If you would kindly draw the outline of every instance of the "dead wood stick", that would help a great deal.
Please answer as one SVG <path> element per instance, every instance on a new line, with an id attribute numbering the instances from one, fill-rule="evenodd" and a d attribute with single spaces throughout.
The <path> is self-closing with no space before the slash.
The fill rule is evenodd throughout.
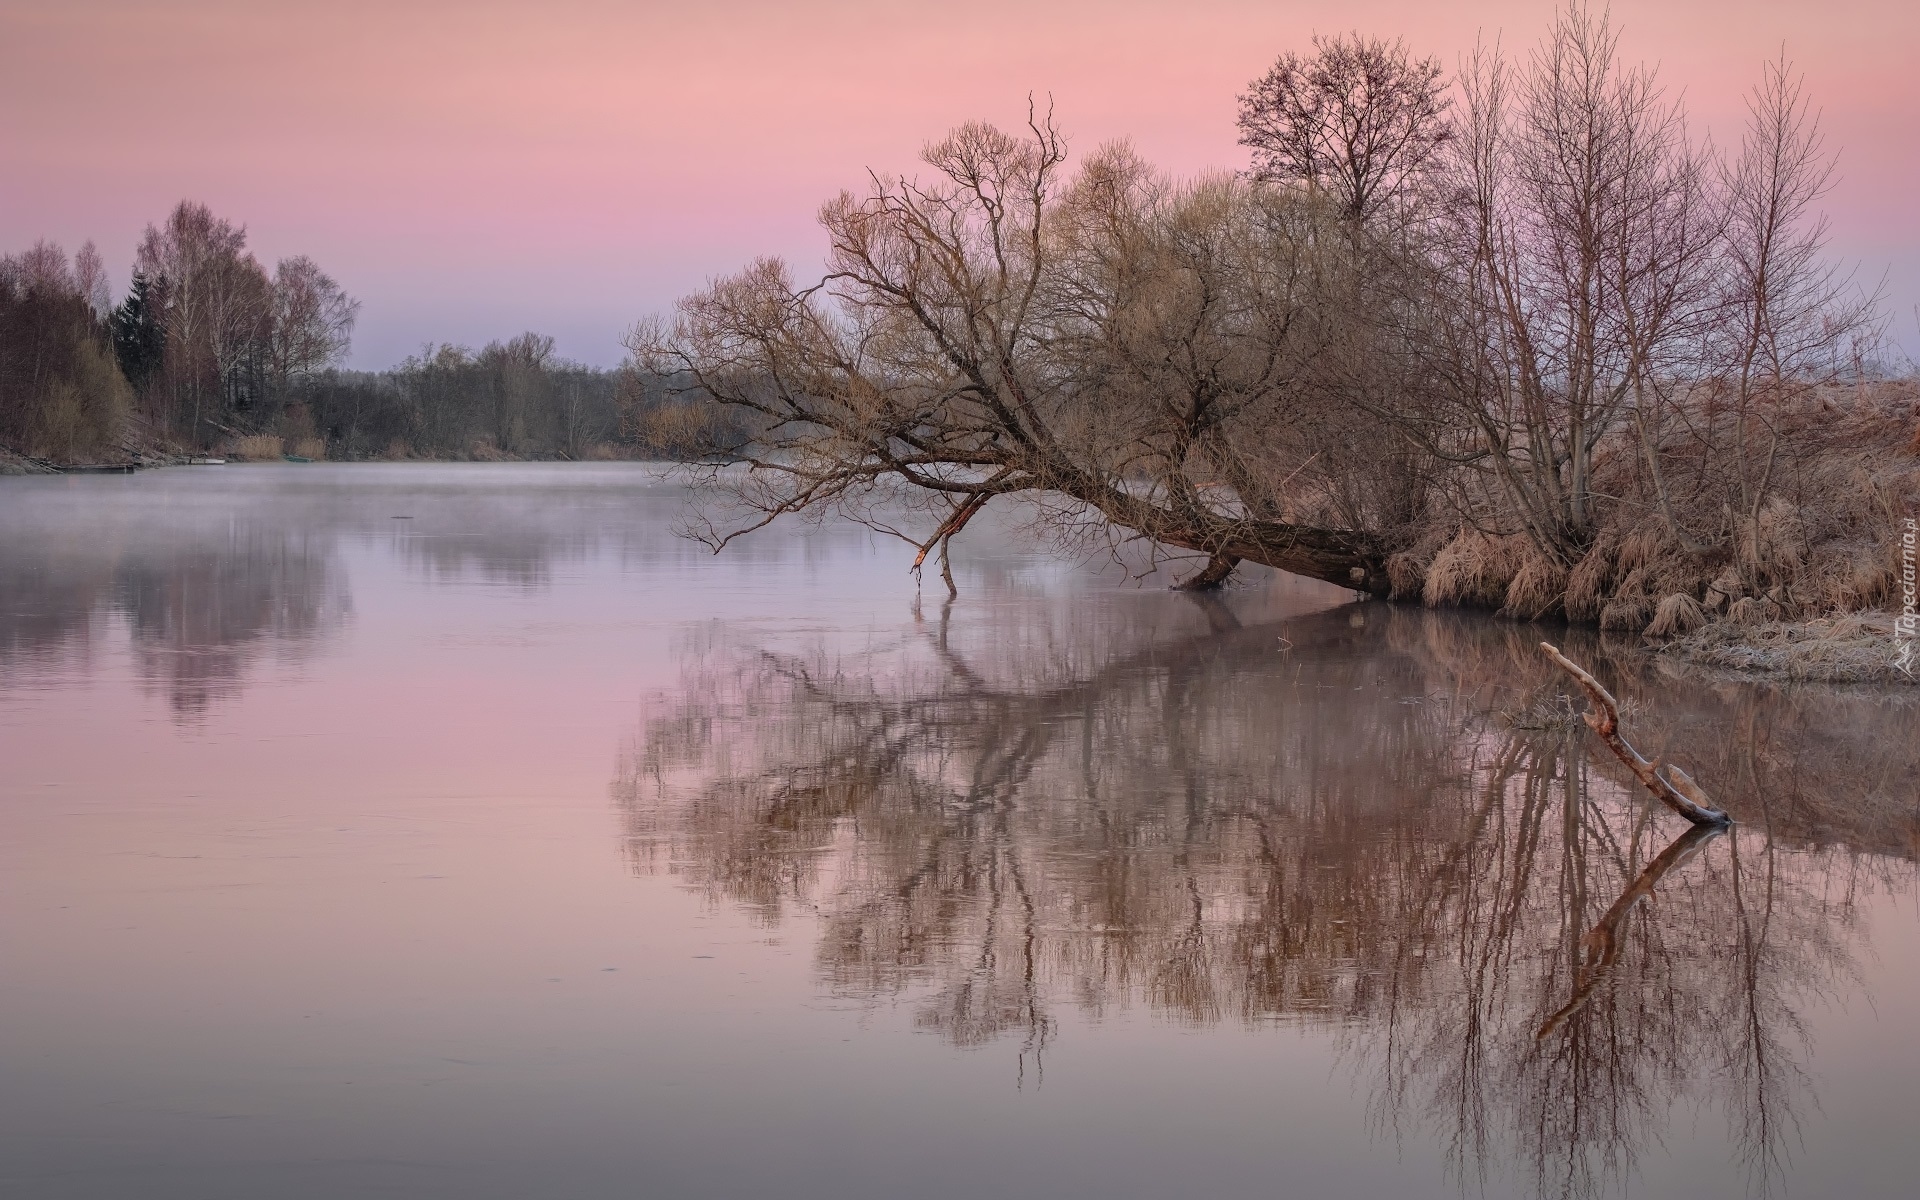
<path id="1" fill-rule="evenodd" d="M 1618 731 L 1618 705 L 1613 696 L 1589 673 L 1566 657 L 1550 643 L 1542 642 L 1540 647 L 1551 659 L 1578 682 L 1594 703 L 1583 718 L 1613 753 L 1657 799 L 1695 824 L 1723 826 L 1731 821 L 1726 813 L 1714 807 L 1702 789 L 1680 767 L 1668 765 L 1663 775 L 1660 764 L 1649 762 L 1634 749 Z"/>
<path id="2" fill-rule="evenodd" d="M 984 505 L 989 497 L 988 493 L 974 493 L 938 527 L 934 533 L 920 548 L 911 568 L 916 573 L 920 570 L 926 557 L 935 545 L 943 543 L 962 530 L 971 519 Z"/>

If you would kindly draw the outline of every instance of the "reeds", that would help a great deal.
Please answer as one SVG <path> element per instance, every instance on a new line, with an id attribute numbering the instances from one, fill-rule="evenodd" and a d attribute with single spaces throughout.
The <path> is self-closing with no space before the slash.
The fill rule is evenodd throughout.
<path id="1" fill-rule="evenodd" d="M 283 438 L 269 435 L 252 435 L 235 438 L 227 451 L 229 457 L 245 461 L 262 461 L 277 460 L 283 456 L 285 442 Z"/>
<path id="2" fill-rule="evenodd" d="M 1912 434 L 1920 393 L 1909 381 L 1818 392 L 1774 414 L 1784 446 L 1770 492 L 1739 513 L 1713 481 L 1722 465 L 1708 446 L 1684 464 L 1691 491 L 1677 487 L 1664 508 L 1649 492 L 1633 453 L 1604 453 L 1595 458 L 1606 473 L 1597 486 L 1619 499 L 1603 509 L 1587 551 L 1565 567 L 1524 534 L 1485 531 L 1506 519 L 1497 509 L 1477 516 L 1475 526 L 1448 525 L 1417 532 L 1415 545 L 1387 560 L 1393 599 L 1422 601 L 1427 607 L 1478 607 L 1524 622 L 1563 616 L 1570 622 L 1662 640 L 1686 637 L 1715 624 L 1736 630 L 1888 609 L 1897 599 L 1901 519 L 1920 511 L 1920 447 Z"/>

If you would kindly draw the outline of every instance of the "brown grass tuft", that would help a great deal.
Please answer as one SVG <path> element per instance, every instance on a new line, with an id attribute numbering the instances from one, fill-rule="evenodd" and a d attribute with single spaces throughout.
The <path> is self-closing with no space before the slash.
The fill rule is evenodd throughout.
<path id="1" fill-rule="evenodd" d="M 1618 596 L 1607 602 L 1599 617 L 1599 628 L 1610 631 L 1638 632 L 1644 629 L 1654 616 L 1656 607 L 1652 599 L 1646 595 L 1637 593 Z"/>
<path id="2" fill-rule="evenodd" d="M 1521 550 L 1521 565 L 1508 588 L 1502 614 L 1519 620 L 1534 621 L 1551 616 L 1562 610 L 1568 586 L 1568 572 L 1529 542 Z"/>
<path id="3" fill-rule="evenodd" d="M 1508 589 L 1520 569 L 1524 539 L 1517 535 L 1498 536 L 1485 534 L 1464 527 L 1457 536 L 1438 552 L 1425 576 L 1424 601 L 1428 607 L 1449 606 L 1497 608 L 1505 601 Z"/>
<path id="4" fill-rule="evenodd" d="M 1709 584 L 1704 600 L 1705 607 L 1712 612 L 1719 612 L 1744 596 L 1744 588 L 1737 572 L 1729 565 Z"/>
<path id="5" fill-rule="evenodd" d="M 1755 627 L 1779 620 L 1781 613 L 1780 607 L 1773 599 L 1747 596 L 1734 601 L 1729 606 L 1725 623 L 1737 627 Z"/>
<path id="6" fill-rule="evenodd" d="M 1426 567 L 1415 555 L 1407 552 L 1392 554 L 1387 560 L 1386 569 L 1391 586 L 1390 599 L 1396 601 L 1418 602 L 1423 598 Z"/>
<path id="7" fill-rule="evenodd" d="M 1808 532 L 1806 524 L 1797 508 L 1782 499 L 1775 498 L 1764 505 L 1755 521 L 1743 530 L 1740 546 L 1741 559 L 1753 577 L 1765 583 L 1790 584 L 1798 578 L 1808 556 Z"/>
<path id="8" fill-rule="evenodd" d="M 1592 622 L 1598 620 L 1606 604 L 1606 597 L 1614 576 L 1618 546 L 1615 540 L 1603 534 L 1569 574 L 1565 590 L 1564 606 L 1567 617 L 1575 622 Z"/>
<path id="9" fill-rule="evenodd" d="M 1685 635 L 1707 624 L 1709 619 L 1706 610 L 1692 596 L 1682 593 L 1673 593 L 1661 600 L 1652 621 L 1643 632 L 1650 638 L 1665 639 Z"/>
<path id="10" fill-rule="evenodd" d="M 227 453 L 229 457 L 247 461 L 266 461 L 279 459 L 284 451 L 284 439 L 269 435 L 253 435 L 234 439 Z"/>

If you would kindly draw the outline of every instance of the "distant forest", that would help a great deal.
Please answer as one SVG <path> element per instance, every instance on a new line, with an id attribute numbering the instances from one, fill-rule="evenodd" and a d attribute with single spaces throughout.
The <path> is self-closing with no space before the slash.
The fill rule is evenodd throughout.
<path id="1" fill-rule="evenodd" d="M 61 246 L 44 241 L 0 261 L 0 447 L 55 463 L 107 462 L 168 453 L 220 453 L 243 458 L 597 459 L 700 456 L 740 440 L 725 413 L 679 402 L 669 380 L 630 368 L 599 370 L 555 356 L 553 338 L 531 332 L 481 348 L 431 344 L 386 372 L 343 370 L 360 305 L 309 257 L 281 259 L 270 272 L 246 249 L 246 231 L 194 202 L 181 202 L 161 225 L 148 227 L 137 249 L 130 289 L 116 304 L 99 253 L 90 241 L 70 258 Z"/>

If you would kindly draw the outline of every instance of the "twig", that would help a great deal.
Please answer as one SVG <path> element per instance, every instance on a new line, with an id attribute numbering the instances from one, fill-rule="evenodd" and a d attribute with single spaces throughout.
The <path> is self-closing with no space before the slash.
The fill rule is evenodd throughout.
<path id="1" fill-rule="evenodd" d="M 1580 684 L 1594 703 L 1583 718 L 1613 753 L 1657 799 L 1697 825 L 1726 826 L 1731 820 L 1725 812 L 1714 807 L 1702 789 L 1678 766 L 1666 766 L 1664 776 L 1660 765 L 1645 760 L 1618 731 L 1618 706 L 1613 696 L 1589 673 L 1566 657 L 1550 643 L 1541 642 L 1542 651 Z"/>

